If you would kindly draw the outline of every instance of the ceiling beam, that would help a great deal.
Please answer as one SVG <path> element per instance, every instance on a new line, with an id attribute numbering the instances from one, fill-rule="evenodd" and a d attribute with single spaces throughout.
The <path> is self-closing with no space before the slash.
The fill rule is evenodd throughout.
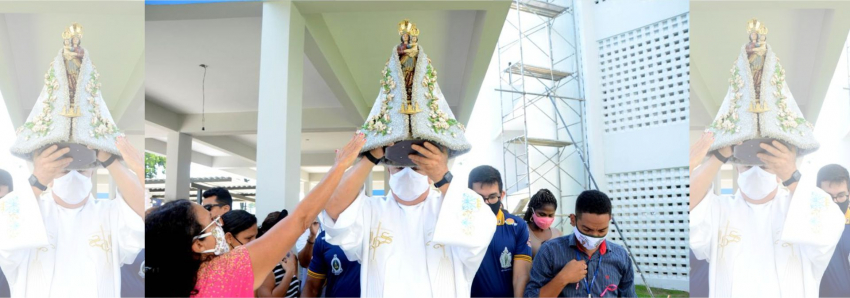
<path id="1" fill-rule="evenodd" d="M 236 157 L 239 157 L 251 162 L 256 162 L 256 148 L 246 144 L 230 136 L 193 136 L 193 139 L 204 144 L 226 152 Z"/>
<path id="2" fill-rule="evenodd" d="M 145 151 L 148 152 L 163 156 L 167 156 L 166 155 L 167 144 L 159 140 L 151 138 L 145 138 Z M 191 162 L 205 166 L 210 167 L 214 167 L 214 162 L 216 157 L 210 156 L 196 151 L 192 151 Z"/>
<path id="3" fill-rule="evenodd" d="M 510 1 L 493 1 L 487 3 L 487 11 L 477 11 L 475 21 L 473 27 L 472 40 L 467 55 L 467 62 L 461 90 L 466 90 L 459 102 L 459 106 L 455 114 L 456 120 L 467 125 L 484 80 L 495 49 L 508 12 L 510 7 Z"/>
<path id="4" fill-rule="evenodd" d="M 146 95 L 145 98 L 145 121 L 150 124 L 155 125 L 164 129 L 172 131 L 180 131 L 183 121 L 183 116 L 157 104 Z"/>
<path id="5" fill-rule="evenodd" d="M 5 103 L 8 114 L 14 128 L 21 126 L 26 120 L 27 115 L 24 115 L 24 110 L 21 106 L 20 101 L 20 96 L 17 89 L 18 83 L 15 59 L 12 53 L 12 48 L 8 32 L 7 22 L 4 14 L 0 14 L 0 92 L 2 92 L 2 97 Z"/>
<path id="6" fill-rule="evenodd" d="M 322 15 L 318 14 L 304 18 L 309 34 L 305 38 L 305 54 L 311 62 L 319 74 L 339 100 L 345 111 L 348 119 L 354 122 L 363 123 L 368 115 L 370 106 L 365 97 L 360 91 L 353 75 L 339 49 Z"/>

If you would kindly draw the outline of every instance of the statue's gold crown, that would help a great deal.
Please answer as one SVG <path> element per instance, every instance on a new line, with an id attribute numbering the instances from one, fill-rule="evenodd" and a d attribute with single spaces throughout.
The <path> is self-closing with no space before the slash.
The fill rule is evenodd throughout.
<path id="1" fill-rule="evenodd" d="M 754 32 L 755 32 L 760 35 L 764 35 L 768 34 L 768 30 L 764 25 L 763 23 L 754 18 L 754 19 L 749 20 L 747 24 L 747 33 L 750 34 Z"/>
<path id="2" fill-rule="evenodd" d="M 399 22 L 398 27 L 399 25 L 398 31 L 399 35 L 402 35 L 406 33 L 411 36 L 418 36 L 419 34 L 419 30 L 414 23 L 411 22 L 407 19 L 402 20 L 404 21 Z"/>
<path id="3" fill-rule="evenodd" d="M 83 34 L 82 27 L 81 25 L 75 22 L 68 28 L 68 32 L 74 37 L 82 38 Z"/>
<path id="4" fill-rule="evenodd" d="M 68 30 L 65 30 L 62 34 L 62 36 L 63 40 L 68 39 L 70 39 L 72 37 L 72 33 Z"/>

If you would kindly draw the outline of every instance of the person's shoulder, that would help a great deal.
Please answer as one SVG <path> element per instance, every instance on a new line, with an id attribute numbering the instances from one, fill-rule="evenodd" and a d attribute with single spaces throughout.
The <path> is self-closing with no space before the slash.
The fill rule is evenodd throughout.
<path id="1" fill-rule="evenodd" d="M 570 235 L 554 238 L 549 240 L 542 243 L 538 251 L 537 255 L 540 255 L 541 253 L 545 254 L 552 253 L 549 251 L 566 251 L 569 247 L 569 238 L 566 237 L 573 235 L 571 233 Z"/>
<path id="2" fill-rule="evenodd" d="M 628 253 L 625 247 L 608 239 L 606 239 L 606 253 L 610 253 L 614 255 L 620 256 L 624 256 L 627 260 L 628 258 Z"/>

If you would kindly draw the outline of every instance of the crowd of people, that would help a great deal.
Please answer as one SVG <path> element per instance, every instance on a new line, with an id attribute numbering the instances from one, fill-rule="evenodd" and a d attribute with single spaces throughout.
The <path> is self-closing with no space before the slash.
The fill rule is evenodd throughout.
<path id="1" fill-rule="evenodd" d="M 574 230 L 565 236 L 554 226 L 558 201 L 549 190 L 542 189 L 532 196 L 523 217 L 510 214 L 503 203 L 506 194 L 499 170 L 489 166 L 480 166 L 470 171 L 467 187 L 451 186 L 446 152 L 429 143 L 413 147 L 420 153 L 414 160 L 416 167 L 389 167 L 391 195 L 384 197 L 368 197 L 361 187 L 383 153 L 383 148 L 369 150 L 358 160 L 365 136 L 359 132 L 337 155 L 336 163 L 318 185 L 294 209 L 271 212 L 260 224 L 254 215 L 242 210 L 232 210 L 232 198 L 225 188 L 204 191 L 202 205 L 186 200 L 170 201 L 150 213 L 146 219 L 147 246 L 157 253 L 147 262 L 148 296 L 165 297 L 393 297 L 397 296 L 450 297 L 605 296 L 635 297 L 633 271 L 624 247 L 605 240 L 612 212 L 611 200 L 600 191 L 585 191 L 577 198 L 575 214 L 568 217 Z M 296 244 L 299 238 L 306 240 L 300 248 Z"/>

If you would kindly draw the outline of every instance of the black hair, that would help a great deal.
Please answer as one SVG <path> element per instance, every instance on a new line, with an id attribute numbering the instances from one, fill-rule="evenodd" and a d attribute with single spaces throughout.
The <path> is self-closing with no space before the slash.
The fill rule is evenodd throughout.
<path id="1" fill-rule="evenodd" d="M 264 220 L 259 228 L 257 237 L 259 238 L 269 230 L 276 224 L 282 220 L 288 215 L 288 210 L 284 209 L 281 211 L 276 211 L 270 212 Z"/>
<path id="2" fill-rule="evenodd" d="M 482 183 L 482 185 L 488 185 L 497 184 L 500 191 L 504 190 L 503 189 L 503 185 L 500 173 L 499 171 L 491 166 L 487 165 L 483 165 L 475 168 L 470 172 L 468 182 L 468 188 L 472 189 L 474 183 Z"/>
<path id="3" fill-rule="evenodd" d="M 524 220 L 530 225 L 534 225 L 536 227 L 532 219 L 532 209 L 537 210 L 542 208 L 547 205 L 553 205 L 556 210 L 557 208 L 557 201 L 554 195 L 549 190 L 544 188 L 545 189 L 540 189 L 537 193 L 532 196 L 529 202 L 524 216 Z"/>
<path id="4" fill-rule="evenodd" d="M 232 208 L 232 197 L 228 190 L 224 188 L 220 187 L 215 187 L 217 188 L 212 188 L 204 191 L 202 195 L 204 199 L 212 196 L 216 196 L 216 202 L 219 204 L 225 204 Z"/>
<path id="5" fill-rule="evenodd" d="M 192 250 L 194 238 L 202 232 L 203 228 L 198 222 L 192 202 L 185 200 L 174 200 L 166 203 L 150 214 L 146 216 L 145 223 L 146 248 L 147 254 L 152 257 L 146 260 L 146 279 L 154 284 L 158 285 L 147 290 L 146 295 L 150 297 L 186 297 L 197 294 L 196 283 L 198 270 L 202 262 L 199 255 Z"/>
<path id="6" fill-rule="evenodd" d="M 850 190 L 850 175 L 847 169 L 837 164 L 831 164 L 823 167 L 818 171 L 817 178 L 817 186 L 820 187 L 822 182 L 838 183 L 845 182 Z"/>
<path id="7" fill-rule="evenodd" d="M 580 217 L 583 213 L 602 214 L 607 214 L 611 215 L 612 211 L 612 205 L 608 196 L 603 192 L 596 190 L 585 190 L 576 199 L 575 211 L 576 217 Z"/>
<path id="8" fill-rule="evenodd" d="M 13 181 L 12 177 L 9 172 L 6 171 L 2 169 L 0 169 L 0 186 L 8 186 L 8 191 L 11 192 L 14 190 Z"/>
<path id="9" fill-rule="evenodd" d="M 225 233 L 230 233 L 235 237 L 239 233 L 246 230 L 252 226 L 257 224 L 257 218 L 252 214 L 244 210 L 233 210 L 222 215 L 222 220 L 224 223 L 223 229 Z"/>

